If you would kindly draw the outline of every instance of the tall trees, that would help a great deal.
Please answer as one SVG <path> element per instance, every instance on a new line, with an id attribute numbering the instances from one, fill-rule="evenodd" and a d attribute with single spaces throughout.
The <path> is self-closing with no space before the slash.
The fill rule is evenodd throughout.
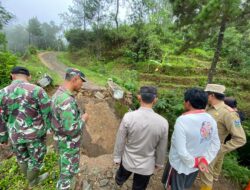
<path id="1" fill-rule="evenodd" d="M 190 47 L 197 46 L 201 42 L 218 32 L 214 55 L 211 66 L 208 76 L 208 83 L 212 82 L 213 78 L 220 55 L 224 37 L 224 33 L 229 25 L 234 25 L 243 24 L 249 18 L 250 14 L 249 4 L 249 0 L 244 1 L 240 0 L 206 0 L 202 1 L 190 0 L 183 1 L 179 0 L 170 0 L 173 5 L 173 10 L 178 28 L 185 32 L 185 43 L 180 51 L 181 52 Z"/>
<path id="2" fill-rule="evenodd" d="M 50 49 L 59 50 L 63 48 L 62 36 L 60 36 L 60 34 L 61 28 L 58 26 L 52 21 L 48 23 L 46 22 L 41 24 L 37 18 L 31 18 L 28 23 L 29 23 L 28 26 L 20 25 L 10 26 L 5 28 L 4 31 L 5 31 L 8 42 L 8 49 L 12 51 L 12 52 L 19 53 L 23 54 L 26 50 L 29 45 L 34 46 L 40 49 Z"/>
<path id="3" fill-rule="evenodd" d="M 39 41 L 39 37 L 43 36 L 42 35 L 41 24 L 36 17 L 32 18 L 31 18 L 28 23 L 27 30 L 29 34 L 29 45 L 31 44 L 38 45 Z"/>
<path id="4" fill-rule="evenodd" d="M 74 28 L 81 28 L 85 30 L 87 29 L 87 27 L 92 25 L 93 21 L 97 16 L 98 18 L 98 12 L 100 8 L 102 1 L 100 0 L 73 0 L 73 5 L 69 7 L 68 12 L 61 14 L 61 16 L 66 24 L 69 25 L 70 25 Z"/>
<path id="5" fill-rule="evenodd" d="M 4 8 L 1 4 L 1 1 L 0 3 L 0 30 L 2 29 L 4 25 L 8 23 L 13 17 L 13 15 Z M 5 36 L 1 31 L 0 33 L 0 50 L 4 50 L 5 52 L 6 48 L 6 46 L 7 40 L 6 42 Z"/>

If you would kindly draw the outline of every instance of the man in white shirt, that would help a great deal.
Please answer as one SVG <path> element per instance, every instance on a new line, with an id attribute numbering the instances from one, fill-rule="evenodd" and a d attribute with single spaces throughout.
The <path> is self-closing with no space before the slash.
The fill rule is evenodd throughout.
<path id="1" fill-rule="evenodd" d="M 143 190 L 147 187 L 150 177 L 154 172 L 155 169 L 163 168 L 166 151 L 167 147 L 168 131 L 168 124 L 167 120 L 158 114 L 153 111 L 152 107 L 156 103 L 157 99 L 157 90 L 153 87 L 145 86 L 141 88 L 138 97 L 141 107 L 137 110 L 132 112 L 126 113 L 121 123 L 118 131 L 117 136 L 116 142 L 114 150 L 114 162 L 120 166 L 116 174 L 115 180 L 117 185 L 121 186 L 129 177 L 134 172 L 133 185 L 132 190 Z"/>
<path id="2" fill-rule="evenodd" d="M 166 167 L 163 176 L 162 181 L 166 190 L 171 186 L 171 190 L 182 190 L 187 189 L 191 187 L 197 175 L 199 170 L 202 172 L 208 172 L 208 165 L 215 157 L 220 147 L 220 141 L 218 136 L 217 125 L 215 120 L 204 110 L 207 104 L 208 100 L 208 96 L 203 90 L 195 88 L 187 90 L 184 95 L 184 107 L 187 112 L 177 118 L 174 129 L 171 142 L 171 146 L 169 156 L 169 162 Z"/>

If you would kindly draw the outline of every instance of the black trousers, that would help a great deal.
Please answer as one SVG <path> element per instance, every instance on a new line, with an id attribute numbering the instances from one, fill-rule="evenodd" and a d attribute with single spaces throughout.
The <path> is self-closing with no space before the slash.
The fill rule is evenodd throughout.
<path id="1" fill-rule="evenodd" d="M 171 186 L 171 190 L 182 190 L 191 188 L 191 187 L 195 180 L 198 174 L 198 171 L 193 172 L 188 175 L 182 174 L 178 174 L 178 173 L 175 169 L 171 167 L 170 163 L 168 162 L 164 170 L 164 172 L 162 178 L 162 182 L 164 185 L 164 189 L 168 189 L 169 186 Z"/>
<path id="2" fill-rule="evenodd" d="M 134 173 L 133 179 L 133 183 L 132 190 L 144 190 L 146 189 L 150 179 L 151 175 L 143 175 Z M 128 171 L 124 168 L 122 164 L 120 164 L 120 166 L 118 170 L 117 171 L 115 179 L 116 183 L 120 186 L 129 178 L 132 173 L 133 172 Z"/>

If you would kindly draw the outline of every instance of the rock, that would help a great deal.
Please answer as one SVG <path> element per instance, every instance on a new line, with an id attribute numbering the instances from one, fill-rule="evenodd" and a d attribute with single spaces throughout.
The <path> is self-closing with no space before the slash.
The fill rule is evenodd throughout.
<path id="1" fill-rule="evenodd" d="M 105 97 L 102 93 L 98 91 L 98 92 L 95 93 L 95 97 L 99 99 L 104 99 Z"/>
<path id="2" fill-rule="evenodd" d="M 111 171 L 107 171 L 107 175 L 106 173 L 107 177 L 108 178 L 113 178 L 113 173 Z"/>
<path id="3" fill-rule="evenodd" d="M 108 179 L 104 179 L 100 181 L 99 184 L 100 187 L 103 187 L 107 185 L 109 181 Z"/>
<path id="4" fill-rule="evenodd" d="M 83 181 L 82 190 L 92 190 L 91 185 L 85 180 Z"/>

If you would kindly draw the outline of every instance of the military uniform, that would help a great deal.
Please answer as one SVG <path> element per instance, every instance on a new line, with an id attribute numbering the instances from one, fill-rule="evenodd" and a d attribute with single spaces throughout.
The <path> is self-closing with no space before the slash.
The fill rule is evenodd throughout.
<path id="1" fill-rule="evenodd" d="M 40 87 L 21 80 L 14 80 L 10 85 L 0 91 L 0 110 L 1 114 L 0 119 L 0 142 L 2 143 L 7 141 L 9 136 L 10 139 L 19 164 L 25 168 L 22 170 L 26 175 L 27 169 L 30 171 L 39 171 L 42 166 L 44 155 L 45 157 L 46 151 L 45 137 L 48 128 L 50 128 L 50 110 L 51 112 L 50 103 L 51 103 L 49 98 L 45 91 Z"/>
<path id="2" fill-rule="evenodd" d="M 211 106 L 207 107 L 206 111 L 216 120 L 218 129 L 218 132 L 221 144 L 221 148 L 216 157 L 213 161 L 209 166 L 209 173 L 200 173 L 201 180 L 203 189 L 212 189 L 213 181 L 214 179 L 218 179 L 218 178 L 220 174 L 223 162 L 224 156 L 225 154 L 234 150 L 242 146 L 246 143 L 246 138 L 245 133 L 241 125 L 241 122 L 238 113 L 230 107 L 226 105 L 223 101 L 220 101 L 219 103 L 213 106 Z M 231 135 L 231 139 L 225 143 L 224 143 L 226 138 L 229 134 Z"/>
<path id="3" fill-rule="evenodd" d="M 54 132 L 54 137 L 57 142 L 59 154 L 60 154 L 60 158 L 59 162 L 60 166 L 60 176 L 59 180 L 57 184 L 57 189 L 61 189 L 65 190 L 70 188 L 73 181 L 73 177 L 79 172 L 80 150 L 80 144 L 82 129 L 85 123 L 81 118 L 81 114 L 75 99 L 73 95 L 70 91 L 63 87 L 59 87 L 59 88 L 52 98 L 52 128 Z"/>

